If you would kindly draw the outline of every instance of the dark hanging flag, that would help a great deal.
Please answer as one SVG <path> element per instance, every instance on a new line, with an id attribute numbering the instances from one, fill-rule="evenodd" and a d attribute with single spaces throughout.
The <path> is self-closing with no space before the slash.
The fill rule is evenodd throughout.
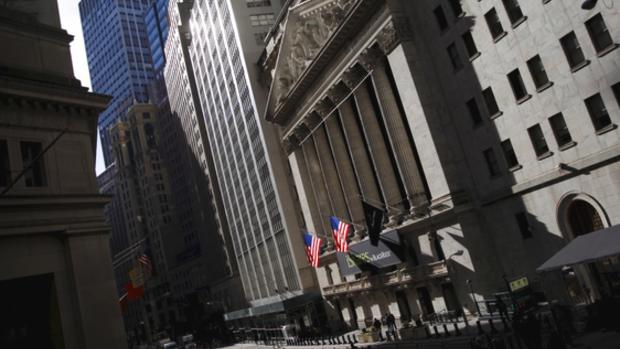
<path id="1" fill-rule="evenodd" d="M 383 210 L 371 205 L 364 201 L 362 201 L 363 208 L 367 226 L 367 230 L 371 244 L 374 246 L 378 245 L 380 238 L 380 234 L 382 230 L 384 217 L 385 212 Z"/>

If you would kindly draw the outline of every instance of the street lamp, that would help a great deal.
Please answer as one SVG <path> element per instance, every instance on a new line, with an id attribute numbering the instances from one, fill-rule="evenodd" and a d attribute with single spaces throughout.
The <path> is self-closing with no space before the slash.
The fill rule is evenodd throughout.
<path id="1" fill-rule="evenodd" d="M 466 282 L 469 287 L 471 296 L 476 308 L 477 314 L 479 318 L 481 316 L 481 312 L 477 301 L 475 298 L 475 295 L 473 290 L 472 281 L 469 279 L 467 279 Z"/>

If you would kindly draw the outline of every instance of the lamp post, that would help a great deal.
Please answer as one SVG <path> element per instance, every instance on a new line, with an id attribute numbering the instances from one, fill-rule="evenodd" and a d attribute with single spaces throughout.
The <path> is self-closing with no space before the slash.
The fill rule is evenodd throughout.
<path id="1" fill-rule="evenodd" d="M 473 301 L 474 302 L 478 317 L 480 317 L 481 313 L 480 309 L 473 290 L 472 282 L 469 278 L 466 282 L 469 287 L 471 296 Z"/>

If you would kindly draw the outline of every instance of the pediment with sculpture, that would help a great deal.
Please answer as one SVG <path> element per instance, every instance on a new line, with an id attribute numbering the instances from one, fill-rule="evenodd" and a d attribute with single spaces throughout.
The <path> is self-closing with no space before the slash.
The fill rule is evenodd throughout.
<path id="1" fill-rule="evenodd" d="M 290 9 L 289 12 L 277 62 L 269 99 L 270 108 L 275 109 L 287 96 L 290 91 L 315 59 L 330 38 L 344 21 L 356 2 L 362 0 L 308 0 Z"/>

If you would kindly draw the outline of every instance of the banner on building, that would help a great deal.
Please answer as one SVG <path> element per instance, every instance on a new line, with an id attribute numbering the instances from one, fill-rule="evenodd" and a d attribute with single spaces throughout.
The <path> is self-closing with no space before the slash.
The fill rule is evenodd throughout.
<path id="1" fill-rule="evenodd" d="M 376 270 L 398 264 L 403 262 L 402 248 L 399 236 L 396 230 L 392 230 L 382 234 L 377 245 L 373 246 L 369 239 L 349 246 L 349 254 L 337 253 L 337 259 L 341 275 L 348 275 L 360 273 L 366 271 Z"/>
<path id="2" fill-rule="evenodd" d="M 142 287 L 145 283 L 145 275 L 142 267 L 140 266 L 136 266 L 129 271 L 129 276 L 131 281 L 131 285 L 135 288 Z"/>

